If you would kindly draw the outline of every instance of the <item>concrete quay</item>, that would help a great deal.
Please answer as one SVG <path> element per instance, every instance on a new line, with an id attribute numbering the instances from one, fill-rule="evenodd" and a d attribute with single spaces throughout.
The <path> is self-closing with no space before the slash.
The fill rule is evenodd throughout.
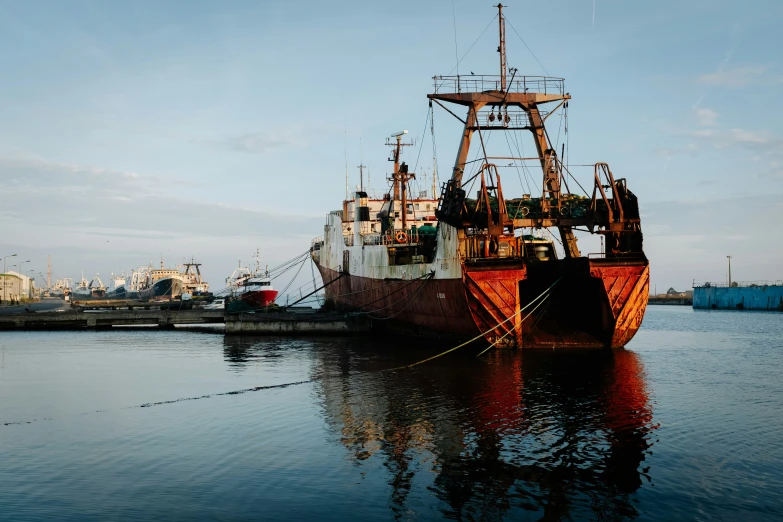
<path id="1" fill-rule="evenodd" d="M 89 311 L 72 309 L 57 311 L 11 313 L 0 315 L 0 330 L 60 330 L 107 329 L 117 326 L 155 326 L 161 328 L 172 328 L 176 326 L 219 324 L 225 323 L 225 333 L 233 335 L 345 335 L 370 331 L 371 322 L 365 315 L 347 315 L 343 313 L 314 311 L 309 313 L 282 312 L 272 313 L 226 313 L 222 310 L 206 310 L 200 309 L 184 310 L 138 309 Z"/>
<path id="2" fill-rule="evenodd" d="M 329 312 L 317 312 L 305 314 L 295 313 L 266 313 L 252 314 L 239 312 L 241 313 L 226 313 L 225 318 L 225 334 L 230 335 L 252 334 L 257 335 L 320 335 L 324 334 L 341 335 L 361 333 L 370 331 L 371 321 L 364 315 L 348 315 L 343 313 Z"/>
<path id="3" fill-rule="evenodd" d="M 99 312 L 70 311 L 52 312 L 23 313 L 0 315 L 0 330 L 61 330 L 110 328 L 114 326 L 147 326 L 151 325 L 166 328 L 172 328 L 176 325 L 222 323 L 224 319 L 222 311 L 187 310 L 180 311 L 172 310 L 110 310 Z"/>

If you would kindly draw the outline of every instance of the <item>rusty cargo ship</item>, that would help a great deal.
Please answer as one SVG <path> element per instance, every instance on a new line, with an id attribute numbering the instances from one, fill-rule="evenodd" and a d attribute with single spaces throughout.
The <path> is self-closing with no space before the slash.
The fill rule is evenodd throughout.
<path id="1" fill-rule="evenodd" d="M 404 132 L 393 135 L 391 188 L 383 199 L 370 199 L 362 189 L 326 217 L 323 236 L 314 240 L 310 251 L 323 279 L 326 307 L 367 314 L 378 325 L 398 332 L 462 340 L 482 338 L 493 345 L 526 348 L 618 348 L 629 342 L 641 325 L 649 293 L 649 263 L 643 251 L 638 201 L 625 180 L 615 178 L 606 162 L 592 164 L 592 191 L 581 196 L 571 192 L 568 185 L 577 183 L 547 131 L 546 120 L 558 111 L 567 111 L 570 97 L 561 78 L 519 75 L 506 65 L 505 22 L 501 4 L 498 8 L 500 75 L 436 76 L 434 92 L 428 95 L 430 111 L 439 105 L 464 126 L 450 179 L 444 183 L 438 198 L 409 197 L 410 183 L 416 176 L 401 159 Z M 505 199 L 501 182 L 501 168 L 530 161 L 541 171 L 541 194 Z M 490 155 L 487 151 L 491 133 L 530 132 L 536 153 L 533 158 Z M 601 236 L 601 251 L 584 255 L 579 249 L 575 232 Z M 478 141 L 476 160 L 468 161 L 473 141 Z"/>

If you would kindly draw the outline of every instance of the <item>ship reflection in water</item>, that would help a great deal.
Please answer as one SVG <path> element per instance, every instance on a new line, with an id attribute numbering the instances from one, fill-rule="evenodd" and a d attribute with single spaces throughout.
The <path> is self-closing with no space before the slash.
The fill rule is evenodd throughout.
<path id="1" fill-rule="evenodd" d="M 415 350 L 401 353 L 390 346 L 335 339 L 311 344 L 298 355 L 314 359 L 314 389 L 324 413 L 329 435 L 346 449 L 347 457 L 357 465 L 357 474 L 382 474 L 389 488 L 389 505 L 396 517 L 405 517 L 421 508 L 422 497 L 437 497 L 441 515 L 451 518 L 494 519 L 533 510 L 545 518 L 621 518 L 638 516 L 633 495 L 648 480 L 645 459 L 651 452 L 655 428 L 641 361 L 635 353 L 623 350 L 585 353 L 499 351 L 478 360 L 470 354 L 443 358 L 409 370 L 386 372 L 377 371 L 416 360 L 426 354 Z M 254 351 L 252 341 L 226 338 L 225 358 L 238 369 L 259 357 L 273 363 L 285 348 Z M 434 498 L 423 502 L 432 506 Z"/>

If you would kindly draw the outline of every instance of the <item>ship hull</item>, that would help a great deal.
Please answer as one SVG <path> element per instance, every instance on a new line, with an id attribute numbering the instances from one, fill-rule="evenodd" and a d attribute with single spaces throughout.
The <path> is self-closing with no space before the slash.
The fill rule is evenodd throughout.
<path id="1" fill-rule="evenodd" d="M 242 293 L 239 297 L 241 301 L 253 308 L 263 308 L 268 306 L 274 302 L 279 292 L 275 290 L 258 290 L 256 291 L 250 291 Z"/>
<path id="2" fill-rule="evenodd" d="M 183 287 L 183 283 L 180 279 L 174 278 L 165 278 L 157 281 L 150 287 L 139 291 L 139 298 L 144 299 L 169 298 L 177 297 L 182 294 Z"/>
<path id="3" fill-rule="evenodd" d="M 346 274 L 318 265 L 325 284 L 326 304 L 339 310 L 365 312 L 373 321 L 373 326 L 407 334 L 428 335 L 463 341 L 482 336 L 489 342 L 498 341 L 499 346 L 517 346 L 523 348 L 613 348 L 625 346 L 638 330 L 646 308 L 649 291 L 649 268 L 646 259 L 622 262 L 579 258 L 502 267 L 463 267 L 463 277 L 451 279 L 383 280 Z M 541 302 L 535 299 L 548 293 L 548 297 Z"/>

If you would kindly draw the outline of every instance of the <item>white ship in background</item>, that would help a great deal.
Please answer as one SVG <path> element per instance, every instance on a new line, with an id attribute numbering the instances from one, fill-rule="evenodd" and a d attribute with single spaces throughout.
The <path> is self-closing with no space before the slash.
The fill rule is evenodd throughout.
<path id="1" fill-rule="evenodd" d="M 106 296 L 106 288 L 97 273 L 92 280 L 87 281 L 82 272 L 82 277 L 73 292 L 73 296 L 75 299 L 79 299 L 102 298 Z"/>
<path id="2" fill-rule="evenodd" d="M 123 269 L 121 274 L 118 275 L 114 273 L 111 274 L 110 280 L 110 284 L 107 294 L 114 298 L 125 298 L 127 293 L 127 277 Z"/>
<path id="3" fill-rule="evenodd" d="M 161 258 L 160 268 L 156 269 L 151 267 L 147 270 L 145 279 L 139 291 L 139 299 L 167 299 L 179 298 L 182 294 L 197 295 L 202 295 L 208 292 L 209 285 L 203 279 L 200 272 L 200 264 L 191 259 L 191 263 L 185 263 L 174 268 L 166 268 Z"/>
<path id="4" fill-rule="evenodd" d="M 208 294 L 209 284 L 203 280 L 200 270 L 201 264 L 192 260 L 172 268 L 166 268 L 161 258 L 160 268 L 154 268 L 152 264 L 138 267 L 128 275 L 123 271 L 119 274 L 112 273 L 108 289 L 104 286 L 97 274 L 93 280 L 89 281 L 85 279 L 83 273 L 81 279 L 72 291 L 74 298 L 81 299 L 104 297 L 115 299 L 167 299 L 178 298 L 183 294 L 196 296 Z M 70 291 L 71 279 L 64 279 L 63 284 L 67 283 Z"/>

